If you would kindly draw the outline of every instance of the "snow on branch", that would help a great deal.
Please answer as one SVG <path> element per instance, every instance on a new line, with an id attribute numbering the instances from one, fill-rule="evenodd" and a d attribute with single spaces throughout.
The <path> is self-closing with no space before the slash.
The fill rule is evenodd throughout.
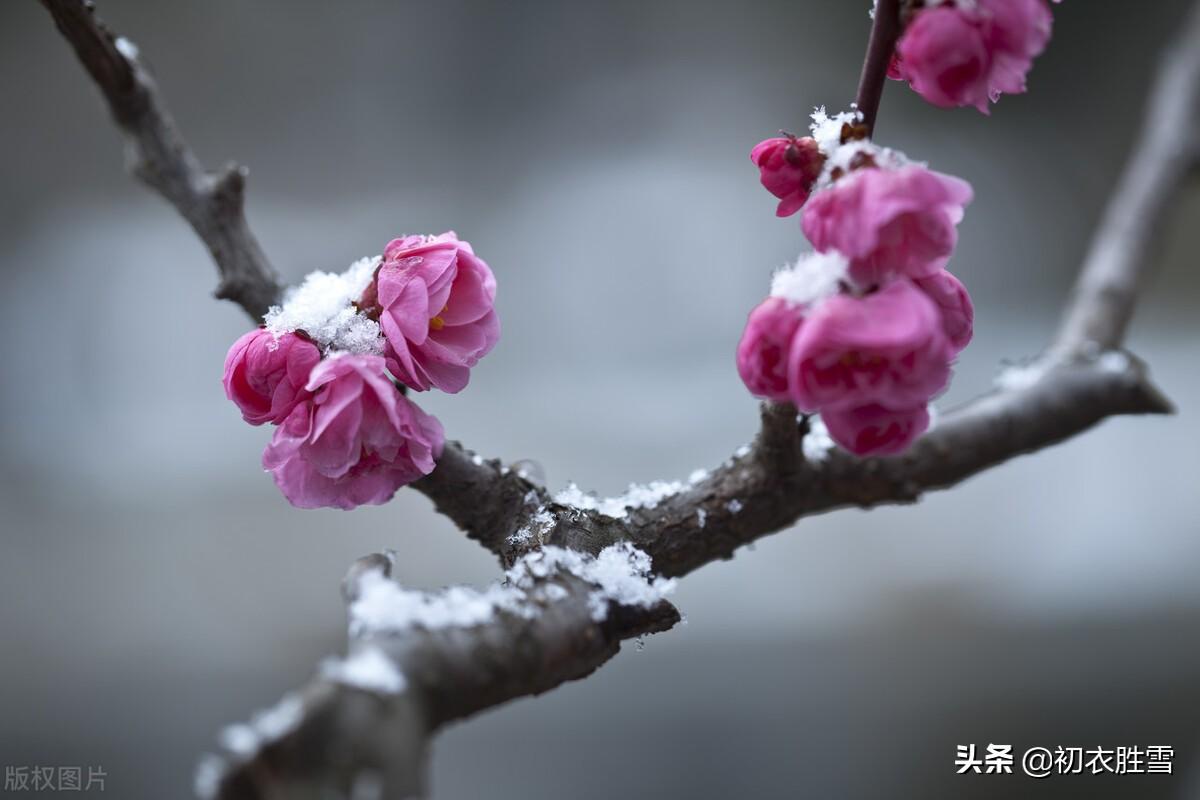
<path id="1" fill-rule="evenodd" d="M 451 589 L 432 594 L 407 591 L 387 580 L 388 559 L 374 555 L 356 562 L 345 582 L 352 636 L 349 656 L 326 662 L 310 685 L 222 735 L 223 755 L 206 760 L 196 780 L 203 794 L 231 798 L 334 796 L 406 797 L 422 794 L 429 737 L 445 722 L 585 676 L 616 653 L 621 640 L 670 628 L 680 617 L 663 596 L 678 577 L 809 515 L 841 507 L 913 502 L 926 490 L 946 488 L 997 464 L 1070 438 L 1113 415 L 1170 412 L 1170 404 L 1148 380 L 1144 363 L 1120 348 L 1164 217 L 1200 150 L 1200 3 L 1165 60 L 1141 139 L 1104 215 L 1055 344 L 1031 364 L 1006 374 L 991 393 L 946 416 L 901 457 L 860 459 L 832 447 L 819 421 L 799 416 L 791 405 L 764 403 L 759 436 L 714 469 L 694 473 L 687 481 L 636 486 L 620 498 L 600 499 L 574 488 L 552 495 L 517 471 L 448 442 L 432 473 L 412 484 L 443 514 L 509 566 L 505 582 L 485 590 Z M 222 278 L 218 296 L 235 300 L 256 322 L 280 296 L 280 286 L 243 216 L 244 171 L 206 172 L 180 136 L 133 44 L 108 32 L 85 0 L 41 0 L 105 97 L 114 119 L 129 140 L 136 174 L 174 205 L 210 249 Z M 869 53 L 859 104 L 870 125 L 876 112 L 896 2 L 885 0 L 886 16 Z"/>
<path id="2" fill-rule="evenodd" d="M 520 696 L 537 693 L 588 674 L 617 653 L 621 640 L 671 628 L 680 616 L 666 600 L 675 583 L 650 574 L 650 557 L 625 542 L 606 548 L 597 557 L 552 547 L 528 553 L 509 568 L 503 581 L 481 590 L 460 586 L 429 593 L 405 589 L 389 578 L 391 559 L 377 554 L 358 561 L 344 582 L 351 645 L 348 657 L 327 659 L 310 685 L 219 734 L 222 753 L 203 758 L 196 775 L 197 792 L 207 798 L 291 797 L 299 784 L 308 795 L 354 796 L 372 786 L 382 798 L 419 795 L 424 789 L 424 759 L 430 735 L 445 723 Z"/>

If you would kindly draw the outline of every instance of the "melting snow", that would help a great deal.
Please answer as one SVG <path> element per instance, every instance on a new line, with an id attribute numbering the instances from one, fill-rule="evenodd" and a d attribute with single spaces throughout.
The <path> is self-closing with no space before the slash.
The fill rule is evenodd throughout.
<path id="1" fill-rule="evenodd" d="M 809 421 L 809 431 L 802 439 L 802 450 L 805 457 L 808 461 L 815 463 L 823 462 L 828 456 L 831 450 L 835 447 L 835 443 L 831 437 L 825 424 L 818 416 L 810 416 Z"/>

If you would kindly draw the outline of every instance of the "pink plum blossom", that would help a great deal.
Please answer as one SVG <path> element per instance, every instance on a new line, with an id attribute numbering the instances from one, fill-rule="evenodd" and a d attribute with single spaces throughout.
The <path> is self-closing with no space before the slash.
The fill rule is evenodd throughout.
<path id="1" fill-rule="evenodd" d="M 279 489 L 293 505 L 303 508 L 333 507 L 349 509 L 366 504 L 380 504 L 390 499 L 398 488 L 432 472 L 445 440 L 440 423 L 402 395 L 385 374 L 383 356 L 346 354 L 325 359 L 313 369 L 305 390 L 314 393 L 310 400 L 297 405 L 278 428 L 263 454 L 263 467 L 272 472 Z"/>
<path id="2" fill-rule="evenodd" d="M 750 314 L 736 354 L 738 372 L 748 389 L 754 395 L 779 402 L 790 401 L 787 378 L 789 352 L 796 333 L 803 320 L 803 308 L 778 297 L 769 297 L 757 306 Z"/>
<path id="3" fill-rule="evenodd" d="M 433 237 L 410 236 L 394 240 L 386 246 L 376 280 L 363 298 L 362 305 L 378 304 L 380 324 L 387 340 L 387 366 L 402 383 L 421 391 L 434 387 L 450 393 L 461 391 L 468 383 L 470 369 L 495 345 L 501 330 L 494 306 L 497 283 L 488 265 L 474 253 L 470 245 L 450 232 Z"/>
<path id="4" fill-rule="evenodd" d="M 955 353 L 965 348 L 972 338 L 974 314 L 973 304 L 965 287 L 954 275 L 944 270 L 926 278 L 916 279 L 915 284 L 940 308 L 943 330 Z"/>
<path id="5" fill-rule="evenodd" d="M 947 385 L 953 349 L 943 331 L 941 315 L 935 303 L 908 280 L 899 279 L 862 298 L 844 294 L 829 298 L 811 311 L 796 336 L 789 353 L 788 384 L 793 401 L 799 409 L 809 411 L 852 408 L 878 404 L 893 408 L 920 407 Z"/>
<path id="6" fill-rule="evenodd" d="M 963 180 L 915 165 L 894 169 L 864 168 L 852 172 L 812 196 L 803 212 L 802 229 L 819 252 L 838 251 L 850 260 L 849 276 L 862 288 L 874 286 L 897 274 L 914 278 L 932 275 L 946 265 L 957 242 L 957 224 L 962 220 L 964 207 L 972 198 L 971 186 Z"/>
<path id="7" fill-rule="evenodd" d="M 290 414 L 295 406 L 308 398 L 309 393 L 305 388 L 311 370 L 321 359 L 320 351 L 313 343 L 294 333 L 287 333 L 276 338 L 275 334 L 261 328 L 249 332 L 238 339 L 229 350 L 224 363 L 223 385 L 228 398 L 238 406 L 246 422 L 256 426 L 268 422 L 279 424 Z"/>
<path id="8" fill-rule="evenodd" d="M 752 149 L 750 157 L 760 171 L 760 181 L 769 192 L 780 199 L 776 212 L 778 217 L 787 217 L 799 210 L 807 200 L 813 184 L 821 174 L 824 158 L 815 140 L 809 137 L 799 138 L 792 135 L 765 139 Z"/>
<path id="9" fill-rule="evenodd" d="M 974 0 L 970 2 L 952 2 L 927 6 L 916 13 L 899 40 L 889 73 L 891 77 L 908 81 L 912 88 L 928 102 L 941 107 L 973 106 L 983 113 L 989 113 L 989 102 L 995 102 L 1001 94 L 1024 93 L 1026 77 L 1035 57 L 1043 51 L 1050 37 L 1053 18 L 1045 0 Z"/>
<path id="10" fill-rule="evenodd" d="M 830 409 L 822 412 L 821 417 L 832 439 L 847 450 L 859 456 L 895 455 L 904 451 L 927 429 L 929 422 L 927 406 L 923 404 L 909 409 L 894 410 L 878 404 L 841 409 Z"/>

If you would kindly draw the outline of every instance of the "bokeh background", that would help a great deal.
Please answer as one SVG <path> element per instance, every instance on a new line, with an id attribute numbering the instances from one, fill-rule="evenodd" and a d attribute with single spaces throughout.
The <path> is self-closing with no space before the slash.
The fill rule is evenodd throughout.
<path id="1" fill-rule="evenodd" d="M 403 232 L 459 231 L 497 271 L 504 338 L 461 395 L 420 398 L 453 435 L 486 455 L 540 461 L 553 489 L 571 480 L 604 493 L 716 464 L 754 434 L 757 411 L 735 375 L 732 352 L 747 312 L 765 292 L 770 273 L 805 246 L 796 220 L 777 220 L 746 153 L 778 128 L 802 130 L 812 105 L 841 109 L 852 97 L 869 24 L 866 2 L 733 0 L 320 2 L 103 0 L 101 13 L 143 49 L 187 138 L 210 166 L 234 158 L 250 166 L 249 215 L 267 251 L 289 281 L 315 269 L 339 269 Z M 1197 521 L 1197 305 L 1200 190 L 1181 200 L 1129 344 L 1180 408 L 1177 417 L 1114 419 L 1074 441 L 996 469 L 912 506 L 816 517 L 685 579 L 676 594 L 688 624 L 626 651 L 588 680 L 494 710 L 444 733 L 437 742 L 431 772 L 436 798 L 783 798 L 1187 797 L 1200 744 L 1200 525 Z M 216 275 L 204 249 L 174 211 L 123 173 L 120 140 L 90 83 L 36 2 L 0 5 L 0 331 L 5 363 L 0 406 L 0 763 L 104 766 L 110 796 L 157 799 L 189 795 L 193 766 L 221 727 L 273 702 L 345 643 L 338 580 L 355 557 L 395 547 L 400 580 L 417 588 L 491 581 L 497 565 L 414 493 L 350 513 L 290 509 L 257 465 L 268 431 L 244 425 L 218 385 L 225 349 L 249 325 L 236 307 L 210 298 Z M 1186 11 L 1184 1 L 1073 0 L 1055 8 L 1056 38 L 1031 75 L 1029 95 L 1004 98 L 991 116 L 933 109 L 896 83 L 885 94 L 878 138 L 975 184 L 953 268 L 974 292 L 979 321 L 944 407 L 986 390 L 1003 364 L 1035 354 L 1049 336 L 1096 219 L 1131 143 L 1155 60 Z M 1175 775 L 1113 778 L 954 775 L 955 744 L 1174 746 Z"/>

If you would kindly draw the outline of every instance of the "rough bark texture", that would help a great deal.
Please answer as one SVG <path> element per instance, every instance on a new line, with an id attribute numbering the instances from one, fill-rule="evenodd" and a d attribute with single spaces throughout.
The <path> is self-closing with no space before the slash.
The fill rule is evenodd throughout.
<path id="1" fill-rule="evenodd" d="M 494 461 L 480 458 L 450 442 L 433 473 L 412 485 L 431 499 L 437 509 L 508 565 L 539 546 L 554 545 L 594 554 L 617 542 L 630 541 L 650 555 L 657 574 L 680 576 L 809 515 L 844 507 L 913 502 L 926 490 L 945 488 L 1018 455 L 1054 445 L 1114 415 L 1170 412 L 1170 403 L 1149 383 L 1143 363 L 1119 349 L 1141 286 L 1152 264 L 1150 250 L 1173 196 L 1198 158 L 1200 114 L 1200 5 L 1165 58 L 1141 140 L 1109 204 L 1054 344 L 1016 380 L 950 414 L 901 458 L 863 460 L 836 449 L 810 459 L 803 448 L 809 425 L 789 406 L 764 404 L 758 439 L 695 483 L 651 509 L 633 509 L 621 520 L 553 502 L 545 491 Z M 649 609 L 611 605 L 602 623 L 588 610 L 592 586 L 572 573 L 557 573 L 541 579 L 559 588 L 534 617 L 501 612 L 485 624 L 429 630 L 420 627 L 351 644 L 379 647 L 408 680 L 405 691 L 392 694 L 353 689 L 319 678 L 300 692 L 301 710 L 295 725 L 248 756 L 228 757 L 221 771 L 209 773 L 208 787 L 224 798 L 330 797 L 373 790 L 372 797 L 399 798 L 425 794 L 424 766 L 430 737 L 441 725 L 518 697 L 536 694 L 590 673 L 617 652 L 621 640 L 672 627 L 679 614 L 665 601 Z M 217 295 L 235 301 L 256 321 L 281 292 L 277 279 L 246 225 L 243 210 L 244 173 L 233 166 L 216 175 L 205 171 L 183 141 L 131 44 L 110 34 L 84 0 L 41 0 L 106 99 L 116 122 L 129 138 L 135 173 L 177 208 L 212 252 L 222 278 Z M 887 62 L 898 31 L 895 0 L 881 0 L 860 88 L 860 101 L 873 124 Z M 353 566 L 344 587 L 351 600 L 364 573 L 388 568 L 383 556 L 370 556 Z M 531 535 L 511 538 L 524 525 Z"/>

